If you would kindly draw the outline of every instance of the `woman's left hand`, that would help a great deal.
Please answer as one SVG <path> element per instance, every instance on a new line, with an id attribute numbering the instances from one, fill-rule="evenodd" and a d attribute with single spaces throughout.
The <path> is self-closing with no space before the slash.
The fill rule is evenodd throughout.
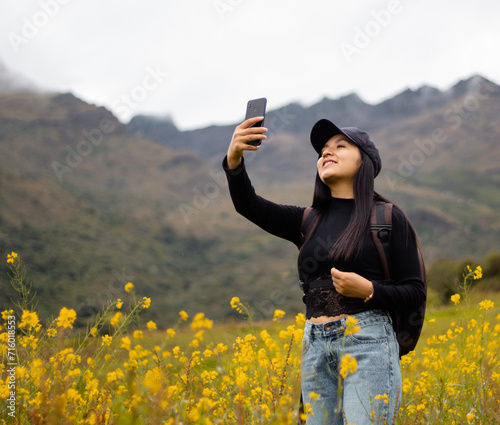
<path id="1" fill-rule="evenodd" d="M 331 272 L 333 284 L 338 293 L 348 297 L 361 298 L 365 299 L 371 295 L 373 291 L 373 286 L 372 282 L 356 273 L 350 272 L 343 272 L 332 267 Z"/>

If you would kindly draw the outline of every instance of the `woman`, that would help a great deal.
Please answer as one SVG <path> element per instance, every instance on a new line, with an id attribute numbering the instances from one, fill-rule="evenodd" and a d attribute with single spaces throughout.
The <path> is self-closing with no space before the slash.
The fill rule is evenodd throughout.
<path id="1" fill-rule="evenodd" d="M 381 170 L 381 161 L 377 148 L 367 133 L 352 127 L 341 129 L 326 119 L 317 122 L 311 132 L 311 142 L 318 155 L 317 172 L 311 213 L 305 216 L 306 208 L 276 204 L 256 195 L 246 171 L 243 157 L 244 151 L 256 151 L 260 148 L 247 143 L 253 140 L 264 140 L 267 128 L 250 126 L 263 118 L 258 117 L 247 120 L 236 127 L 223 164 L 228 179 L 230 194 L 237 212 L 270 233 L 295 243 L 300 249 L 298 260 L 299 273 L 305 289 L 306 321 L 303 340 L 301 369 L 303 402 L 313 409 L 308 415 L 307 424 L 350 424 L 393 423 L 401 400 L 401 377 L 398 346 L 389 312 L 399 309 L 416 309 L 424 302 L 426 295 L 420 267 L 415 232 L 403 212 L 397 207 L 393 207 L 391 246 L 391 282 L 385 281 L 381 262 L 370 232 L 370 215 L 375 201 L 384 199 L 374 191 L 374 179 Z M 339 379 L 340 358 L 348 354 L 357 360 L 357 371 L 347 376 L 345 380 Z M 348 316 L 356 317 L 360 332 L 345 336 L 346 320 Z"/>

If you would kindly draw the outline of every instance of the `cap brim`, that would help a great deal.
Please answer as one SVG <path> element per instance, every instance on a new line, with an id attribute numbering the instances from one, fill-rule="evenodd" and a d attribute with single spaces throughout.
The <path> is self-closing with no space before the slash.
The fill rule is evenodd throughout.
<path id="1" fill-rule="evenodd" d="M 324 146 L 330 138 L 338 134 L 345 134 L 340 128 L 330 121 L 326 119 L 321 119 L 312 128 L 310 137 L 311 143 L 314 149 L 320 154 Z"/>

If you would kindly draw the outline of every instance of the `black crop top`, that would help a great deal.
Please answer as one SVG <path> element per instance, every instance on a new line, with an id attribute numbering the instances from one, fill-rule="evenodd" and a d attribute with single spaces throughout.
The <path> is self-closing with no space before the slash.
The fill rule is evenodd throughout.
<path id="1" fill-rule="evenodd" d="M 360 253 L 354 261 L 335 263 L 328 259 L 328 252 L 348 223 L 354 207 L 354 200 L 332 198 L 328 212 L 322 221 L 318 223 L 314 232 L 300 251 L 298 262 L 301 276 L 306 281 L 325 279 L 327 285 L 332 266 L 341 271 L 356 273 L 373 282 L 374 292 L 372 299 L 366 304 L 363 299 L 347 297 L 338 294 L 333 286 L 324 288 L 313 288 L 303 297 L 306 304 L 306 318 L 350 314 L 372 309 L 398 310 L 404 308 L 418 308 L 425 299 L 424 283 L 422 279 L 416 243 L 405 216 L 397 209 L 393 209 L 393 229 L 391 238 L 392 284 L 385 282 L 379 257 L 369 229 L 367 228 Z M 257 195 L 246 172 L 244 161 L 235 170 L 228 169 L 226 157 L 222 163 L 228 180 L 230 194 L 236 211 L 269 233 L 293 242 L 299 248 L 302 241 L 301 226 L 304 207 L 276 204 Z M 304 226 L 305 231 L 312 221 L 309 217 Z"/>

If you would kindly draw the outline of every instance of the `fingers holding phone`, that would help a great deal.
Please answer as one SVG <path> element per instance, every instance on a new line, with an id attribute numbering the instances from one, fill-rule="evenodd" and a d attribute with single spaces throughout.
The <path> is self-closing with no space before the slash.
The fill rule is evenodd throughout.
<path id="1" fill-rule="evenodd" d="M 260 143 L 268 137 L 264 134 L 269 130 L 265 127 L 263 127 L 263 116 L 254 116 L 256 117 L 247 118 L 243 123 L 236 127 L 235 134 L 238 133 L 243 141 L 248 145 L 255 147 L 258 147 L 262 144 Z"/>
<path id="2" fill-rule="evenodd" d="M 236 127 L 227 154 L 228 167 L 232 169 L 237 167 L 241 163 L 241 159 L 245 150 L 254 151 L 258 150 L 262 142 L 266 137 L 267 128 L 263 127 L 265 117 L 266 99 L 262 98 L 249 101 L 247 105 L 247 109 L 245 121 Z"/>
<path id="3" fill-rule="evenodd" d="M 252 124 L 259 122 L 263 117 L 255 117 L 244 121 L 244 122 L 236 127 L 230 144 L 228 149 L 227 156 L 228 167 L 232 169 L 236 168 L 241 162 L 241 158 L 243 157 L 244 151 L 258 151 L 262 140 L 266 139 L 265 132 L 267 132 L 267 128 L 263 127 L 252 127 Z M 257 145 L 251 144 L 258 141 Z"/>

